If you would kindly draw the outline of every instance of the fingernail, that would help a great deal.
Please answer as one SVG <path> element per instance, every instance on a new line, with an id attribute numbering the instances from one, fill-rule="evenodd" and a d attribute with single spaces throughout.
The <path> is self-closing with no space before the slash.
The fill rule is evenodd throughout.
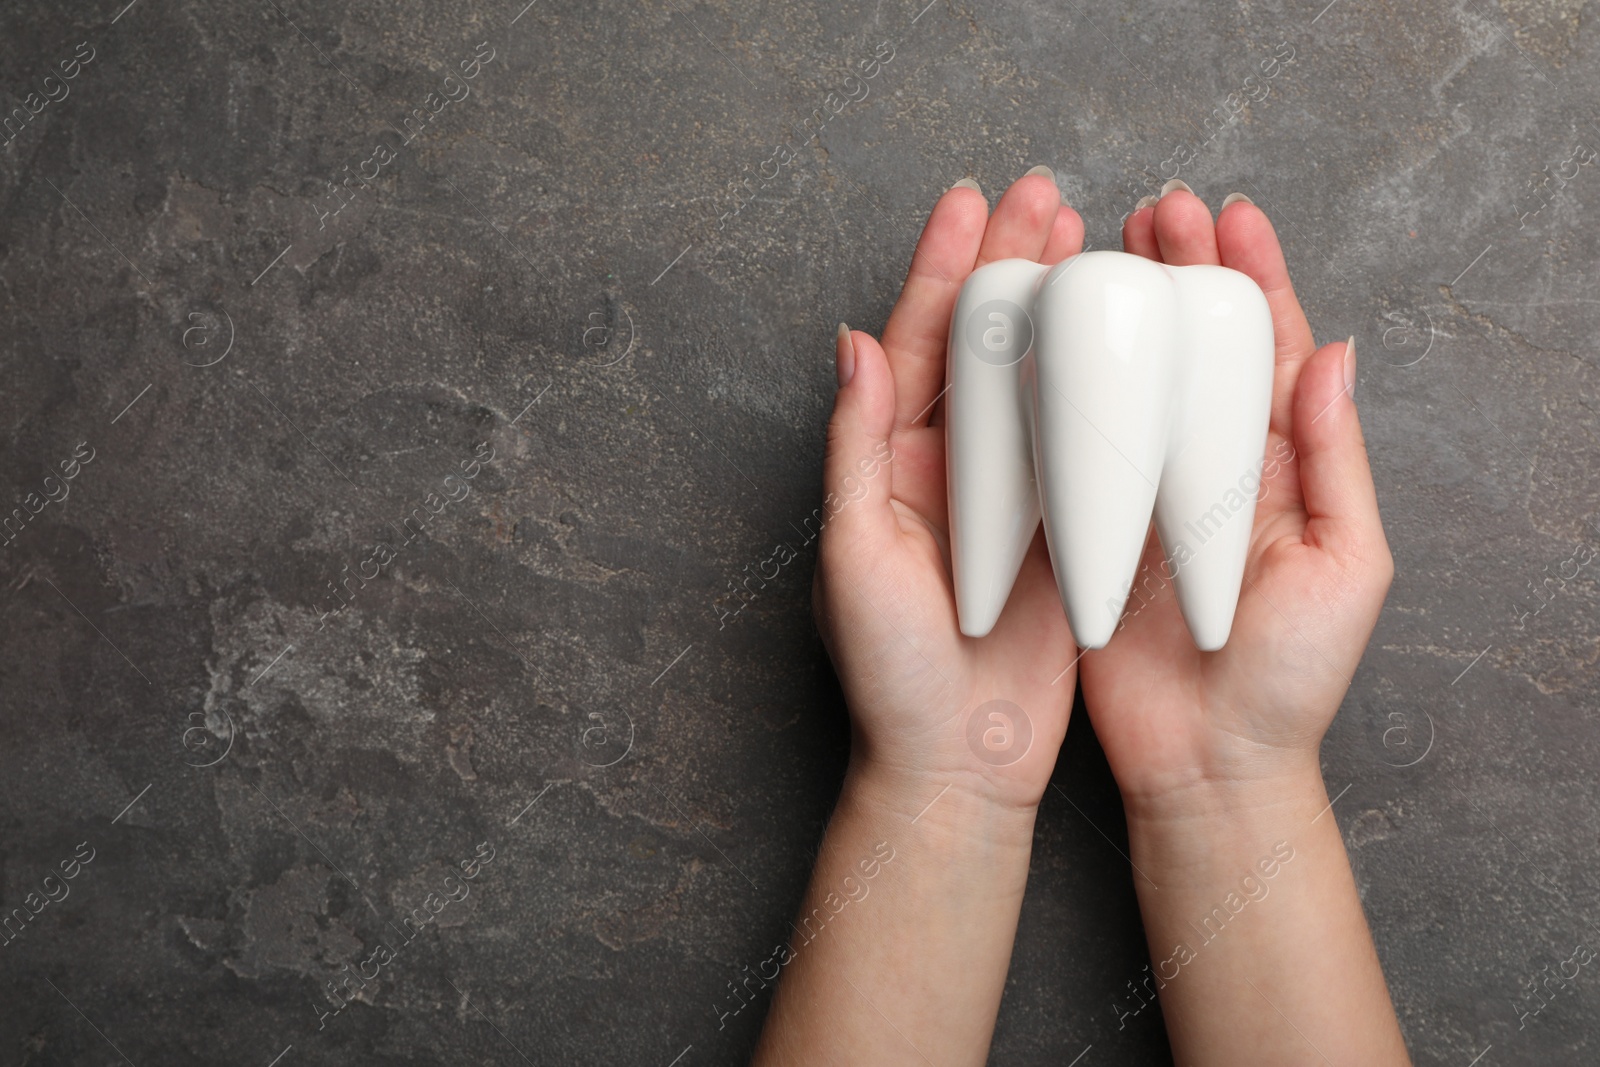
<path id="1" fill-rule="evenodd" d="M 839 387 L 842 388 L 847 385 L 853 376 L 855 368 L 855 351 L 850 331 L 845 323 L 839 322 L 836 338 L 836 368 Z"/>
<path id="2" fill-rule="evenodd" d="M 963 188 L 970 189 L 977 192 L 982 193 L 981 188 L 977 182 L 971 178 L 967 177 L 955 182 L 952 188 Z"/>
<path id="3" fill-rule="evenodd" d="M 1046 165 L 1040 164 L 1028 170 L 1022 177 L 1041 175 L 1049 179 L 1054 183 L 1055 177 L 1053 170 Z"/>
<path id="4" fill-rule="evenodd" d="M 1180 179 L 1175 178 L 1168 181 L 1162 188 L 1160 195 L 1163 197 L 1172 192 L 1180 190 L 1193 194 L 1193 189 Z"/>
<path id="5" fill-rule="evenodd" d="M 1229 194 L 1223 201 L 1220 209 L 1224 209 L 1230 205 L 1237 202 L 1242 202 L 1251 204 L 1255 203 L 1246 195 L 1239 192 L 1235 192 Z"/>
<path id="6" fill-rule="evenodd" d="M 1136 202 L 1135 211 L 1141 210 L 1147 207 L 1151 207 L 1158 203 L 1159 197 L 1152 195 L 1146 195 Z"/>
<path id="7" fill-rule="evenodd" d="M 1352 401 L 1356 374 L 1356 360 L 1355 339 L 1353 335 L 1348 339 L 1344 363 L 1344 376 L 1345 388 Z"/>

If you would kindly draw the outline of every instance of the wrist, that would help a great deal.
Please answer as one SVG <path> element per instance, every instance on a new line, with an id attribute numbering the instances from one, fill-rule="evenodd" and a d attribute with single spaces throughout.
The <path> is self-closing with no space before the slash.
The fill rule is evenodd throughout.
<path id="1" fill-rule="evenodd" d="M 1159 867 L 1170 880 L 1186 872 L 1203 873 L 1221 863 L 1234 864 L 1282 841 L 1303 841 L 1308 835 L 1338 825 L 1326 811 L 1329 800 L 1319 766 L 1313 759 L 1248 778 L 1210 779 L 1125 804 L 1130 850 L 1137 864 Z"/>
<path id="2" fill-rule="evenodd" d="M 1020 853 L 1024 860 L 1030 850 L 1037 805 L 1018 804 L 999 795 L 984 779 L 963 773 L 948 774 L 894 765 L 880 760 L 853 755 L 845 779 L 837 811 L 853 813 L 901 836 L 911 831 L 930 848 L 951 855 Z"/>
<path id="3" fill-rule="evenodd" d="M 884 796 L 900 795 L 907 805 L 916 799 L 915 816 L 932 797 L 948 787 L 951 795 L 964 794 L 973 809 L 1005 811 L 1016 817 L 1005 821 L 1030 827 L 1051 777 L 1071 706 L 1062 704 L 1058 718 L 1053 709 L 1033 714 L 1002 698 L 974 705 L 980 698 L 968 697 L 964 714 L 953 700 L 920 709 L 924 712 L 912 726 L 903 722 L 907 715 L 889 716 L 853 710 L 850 774 L 860 776 Z"/>
<path id="4" fill-rule="evenodd" d="M 1128 821 L 1157 825 L 1174 822 L 1188 822 L 1195 818 L 1221 819 L 1274 809 L 1294 800 L 1323 791 L 1319 747 L 1315 747 L 1286 749 L 1255 749 L 1243 755 L 1235 754 L 1224 760 L 1195 758 L 1179 770 L 1133 782 L 1118 781 Z"/>

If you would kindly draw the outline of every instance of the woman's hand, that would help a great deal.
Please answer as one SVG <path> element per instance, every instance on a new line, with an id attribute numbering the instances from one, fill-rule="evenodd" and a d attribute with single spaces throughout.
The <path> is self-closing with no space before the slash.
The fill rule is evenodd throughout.
<path id="1" fill-rule="evenodd" d="M 1211 654 L 1197 651 L 1178 610 L 1170 580 L 1173 570 L 1152 533 L 1119 629 L 1105 648 L 1085 653 L 1081 667 L 1086 705 L 1131 815 L 1156 812 L 1166 803 L 1186 804 L 1218 787 L 1242 799 L 1241 788 L 1317 771 L 1319 744 L 1340 703 L 1375 623 L 1393 573 L 1353 396 L 1354 340 L 1316 347 L 1271 223 L 1257 206 L 1242 199 L 1225 207 L 1215 225 L 1205 204 L 1183 186 L 1129 215 L 1124 226 L 1125 250 L 1173 265 L 1220 264 L 1251 276 L 1268 296 L 1276 339 L 1276 364 L 1265 466 L 1237 613 L 1227 645 Z"/>
<path id="2" fill-rule="evenodd" d="M 1158 542 L 1152 536 L 1121 626 L 1104 649 L 1085 654 L 1081 667 L 1086 705 L 1125 800 L 1131 858 L 1152 961 L 1137 991 L 1116 1004 L 1120 1027 L 1142 1013 L 1148 993 L 1159 996 L 1175 1060 L 1198 1067 L 1338 1063 L 1399 1067 L 1410 1064 L 1319 768 L 1319 747 L 1374 626 L 1393 572 L 1353 398 L 1354 340 L 1317 348 L 1290 284 L 1280 246 L 1266 216 L 1249 201 L 1227 203 L 1214 226 L 1207 207 L 1179 182 L 1153 207 L 1143 206 L 1124 222 L 1126 249 L 1175 265 L 1217 262 L 1250 275 L 1266 293 L 1275 326 L 1276 370 L 1264 475 L 1238 609 L 1228 643 L 1215 653 L 1197 651 L 1177 608 Z"/>
<path id="3" fill-rule="evenodd" d="M 881 346 L 866 333 L 839 331 L 839 390 L 829 432 L 824 476 L 831 516 L 823 526 L 814 590 L 816 619 L 840 677 L 854 724 L 851 764 L 789 942 L 778 952 L 784 970 L 754 1062 L 761 1067 L 783 1064 L 984 1064 L 1001 998 L 1029 867 L 1034 816 L 1065 730 L 1073 694 L 1073 647 L 1041 537 L 1036 538 L 1008 607 L 989 637 L 974 640 L 959 633 L 947 556 L 946 469 L 939 399 L 945 390 L 946 340 L 957 291 L 976 265 L 1015 256 L 1053 263 L 1081 249 L 1081 223 L 1046 171 L 1025 175 L 1002 197 L 992 217 L 976 185 L 963 182 L 943 195 L 929 218 Z M 997 720 L 980 720 L 990 743 L 967 744 L 971 711 L 991 701 L 1008 701 Z"/>
<path id="4" fill-rule="evenodd" d="M 852 763 L 927 799 L 949 784 L 1021 809 L 1035 807 L 1047 785 L 1075 694 L 1075 650 L 1051 571 L 1042 531 L 1037 532 L 1006 609 L 990 634 L 978 640 L 960 634 L 949 567 L 945 448 L 940 399 L 946 387 L 946 347 L 953 307 L 963 282 L 976 267 L 1013 256 L 1051 264 L 1081 251 L 1083 228 L 1078 213 L 1064 205 L 1050 172 L 1036 167 L 1005 192 L 991 217 L 977 187 L 960 184 L 945 193 L 931 213 L 882 341 L 840 328 L 837 359 L 841 384 L 828 434 L 824 487 L 842 506 L 823 528 L 814 587 L 815 617 L 841 681 L 855 727 Z M 967 728 L 973 711 L 981 713 L 970 745 Z"/>

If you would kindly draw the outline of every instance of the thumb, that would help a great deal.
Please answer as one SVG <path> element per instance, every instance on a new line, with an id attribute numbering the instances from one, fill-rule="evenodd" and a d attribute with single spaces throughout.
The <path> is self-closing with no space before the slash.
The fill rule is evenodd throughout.
<path id="1" fill-rule="evenodd" d="M 1346 342 L 1324 345 L 1307 360 L 1298 379 L 1294 401 L 1293 423 L 1303 501 L 1308 518 L 1305 540 L 1343 562 L 1388 560 L 1388 550 L 1382 528 L 1367 452 L 1353 396 L 1356 369 L 1355 338 Z"/>
<path id="2" fill-rule="evenodd" d="M 841 382 L 828 428 L 823 476 L 824 502 L 807 522 L 816 521 L 824 532 L 823 545 L 856 546 L 870 553 L 890 545 L 898 527 L 891 501 L 893 449 L 889 441 L 895 414 L 895 385 L 887 357 L 878 342 L 862 331 L 851 331 L 841 322 L 836 339 L 836 361 Z"/>

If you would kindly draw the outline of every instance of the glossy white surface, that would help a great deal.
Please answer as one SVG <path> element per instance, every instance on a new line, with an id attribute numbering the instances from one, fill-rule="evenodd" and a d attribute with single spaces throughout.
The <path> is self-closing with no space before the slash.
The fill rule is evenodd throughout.
<path id="1" fill-rule="evenodd" d="M 1084 648 L 1104 647 L 1118 626 L 1154 515 L 1166 559 L 1140 585 L 1153 588 L 1170 578 L 1196 646 L 1211 651 L 1225 644 L 1237 604 L 1264 454 L 1274 359 L 1271 319 L 1264 296 L 1247 275 L 1217 266 L 1170 267 L 1126 253 L 1093 251 L 1048 268 L 1024 259 L 990 263 L 969 276 L 954 308 L 949 345 L 946 423 L 952 565 L 961 632 L 978 637 L 990 632 L 1006 602 L 1041 513 L 1060 595 L 1077 642 Z"/>
<path id="2" fill-rule="evenodd" d="M 951 552 L 959 619 L 963 632 L 975 637 L 989 632 L 1001 612 L 1041 517 L 1035 485 L 1029 429 L 1031 415 L 1019 391 L 1019 377 L 1032 335 L 1032 288 L 1048 268 L 1031 261 L 1011 258 L 986 265 L 970 275 L 957 300 L 950 334 L 945 418 Z"/>

